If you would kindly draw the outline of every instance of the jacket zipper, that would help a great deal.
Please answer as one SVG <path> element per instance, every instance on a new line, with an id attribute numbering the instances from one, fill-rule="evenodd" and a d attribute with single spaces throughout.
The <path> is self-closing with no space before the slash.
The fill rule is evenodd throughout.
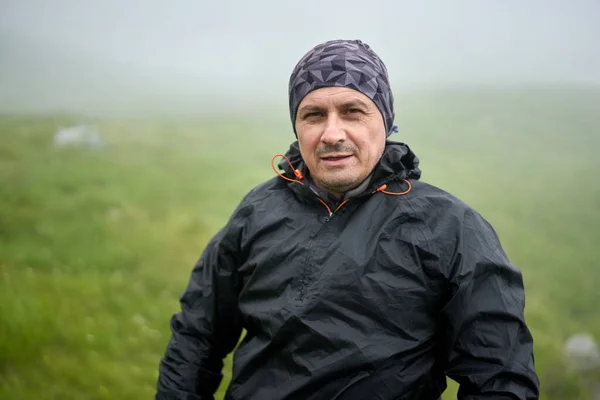
<path id="1" fill-rule="evenodd" d="M 299 301 L 303 301 L 305 297 L 306 293 L 307 282 L 310 270 L 310 266 L 312 259 L 312 250 L 315 242 L 314 237 L 310 239 L 308 251 L 309 251 L 305 264 L 300 276 L 299 287 L 299 292 L 298 297 Z"/>
<path id="2" fill-rule="evenodd" d="M 312 260 L 312 256 L 310 253 L 312 250 L 315 240 L 316 235 L 320 232 L 320 230 L 312 236 L 310 240 L 308 249 L 309 253 L 306 259 L 304 268 L 300 276 L 299 283 L 299 292 L 298 297 L 299 301 L 303 301 L 306 295 L 307 282 L 310 274 L 310 264 Z M 350 199 L 344 200 L 333 212 L 330 208 L 321 198 L 317 196 L 317 199 L 321 202 L 328 212 L 328 216 L 324 217 L 323 220 L 324 223 L 328 223 L 336 212 L 341 209 L 341 207 L 347 203 Z"/>
<path id="3" fill-rule="evenodd" d="M 311 268 L 310 269 L 312 258 L 312 252 L 315 241 L 315 237 L 318 235 L 322 228 L 311 236 L 308 247 L 308 254 L 306 259 L 305 264 L 300 276 L 299 281 L 298 297 L 299 301 L 303 301 L 306 295 L 307 286 Z M 324 206 L 327 210 L 329 216 L 323 217 L 323 223 L 328 223 L 333 215 L 334 214 L 329 207 L 321 198 L 317 196 L 317 198 Z M 340 207 L 338 205 L 337 211 Z M 340 206 L 344 204 L 343 202 Z"/>

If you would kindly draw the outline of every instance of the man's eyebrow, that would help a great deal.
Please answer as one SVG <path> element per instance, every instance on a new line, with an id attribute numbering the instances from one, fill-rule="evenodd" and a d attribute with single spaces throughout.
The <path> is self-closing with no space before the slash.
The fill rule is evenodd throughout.
<path id="1" fill-rule="evenodd" d="M 339 105 L 341 106 L 338 107 L 343 108 L 360 107 L 369 108 L 368 104 L 360 99 L 354 99 L 345 102 Z"/>
<path id="2" fill-rule="evenodd" d="M 299 114 L 307 112 L 321 111 L 323 108 L 316 105 L 312 105 L 310 104 L 304 106 L 299 109 L 298 114 Z"/>
<path id="3" fill-rule="evenodd" d="M 344 102 L 338 105 L 339 108 L 345 109 L 355 107 L 361 107 L 369 109 L 369 105 L 361 99 L 353 99 Z M 322 111 L 324 108 L 317 105 L 312 104 L 308 104 L 303 106 L 299 109 L 298 114 L 309 112 Z"/>

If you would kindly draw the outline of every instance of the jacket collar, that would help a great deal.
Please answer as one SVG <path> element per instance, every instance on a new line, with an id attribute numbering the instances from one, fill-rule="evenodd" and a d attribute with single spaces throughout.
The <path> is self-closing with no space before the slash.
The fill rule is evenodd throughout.
<path id="1" fill-rule="evenodd" d="M 371 193 L 380 186 L 397 180 L 408 179 L 418 180 L 421 176 L 421 171 L 419 168 L 419 160 L 407 144 L 387 140 L 382 157 L 373 170 L 365 182 L 364 182 L 355 189 L 345 194 L 342 198 L 356 197 Z M 296 169 L 300 170 L 305 177 L 304 181 L 314 194 L 316 194 L 323 199 L 329 198 L 323 191 L 318 189 L 310 179 L 310 174 L 299 151 L 299 146 L 297 140 L 291 144 L 289 149 L 285 155 Z M 278 164 L 279 168 L 283 170 L 285 176 L 294 179 L 296 178 L 288 162 L 284 158 Z M 303 187 L 292 183 L 293 187 Z"/>

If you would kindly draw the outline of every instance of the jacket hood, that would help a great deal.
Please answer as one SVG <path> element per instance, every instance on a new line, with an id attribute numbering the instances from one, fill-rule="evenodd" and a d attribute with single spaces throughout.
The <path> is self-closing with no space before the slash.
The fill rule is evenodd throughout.
<path id="1" fill-rule="evenodd" d="M 419 167 L 419 159 L 411 149 L 404 143 L 386 140 L 384 151 L 381 158 L 373 170 L 371 175 L 371 179 L 368 190 L 375 188 L 395 180 L 409 179 L 418 180 L 421 176 L 421 171 Z M 300 153 L 298 141 L 294 141 L 285 155 L 295 169 L 300 170 L 305 177 L 308 173 L 306 165 Z M 284 176 L 294 179 L 295 175 L 287 160 L 284 157 L 278 164 L 279 168 L 285 172 Z"/>

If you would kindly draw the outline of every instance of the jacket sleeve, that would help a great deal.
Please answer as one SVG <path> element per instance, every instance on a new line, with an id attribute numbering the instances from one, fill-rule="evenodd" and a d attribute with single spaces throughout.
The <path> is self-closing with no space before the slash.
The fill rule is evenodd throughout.
<path id="1" fill-rule="evenodd" d="M 156 400 L 201 400 L 212 399 L 222 379 L 223 360 L 235 347 L 241 334 L 241 325 L 237 310 L 237 295 L 236 272 L 239 261 L 238 239 L 230 221 L 208 244 L 194 267 L 187 287 L 180 297 L 181 311 L 172 316 L 171 325 L 172 335 L 159 366 Z"/>
<path id="2" fill-rule="evenodd" d="M 442 310 L 442 319 L 445 323 L 446 353 L 446 375 L 459 383 L 458 400 L 468 400 L 500 399 L 507 400 L 526 400 L 539 398 L 539 381 L 534 367 L 533 340 L 524 318 L 525 295 L 522 274 L 508 259 L 493 228 L 474 210 L 469 209 L 466 213 L 451 255 L 449 264 L 450 290 L 449 300 Z"/>

